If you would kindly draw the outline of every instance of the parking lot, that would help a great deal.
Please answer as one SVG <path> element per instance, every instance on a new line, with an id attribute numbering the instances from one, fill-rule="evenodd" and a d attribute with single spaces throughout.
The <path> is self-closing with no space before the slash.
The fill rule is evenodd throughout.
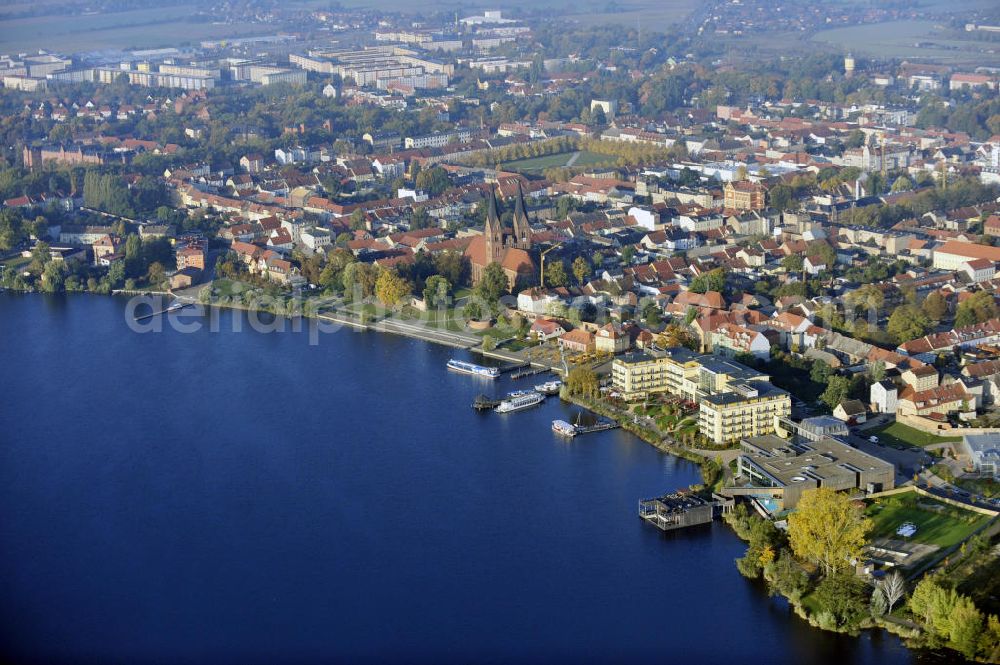
<path id="1" fill-rule="evenodd" d="M 847 439 L 851 445 L 866 453 L 893 464 L 896 469 L 896 483 L 899 484 L 908 480 L 912 480 L 913 475 L 933 463 L 933 457 L 921 448 L 911 447 L 901 449 L 881 443 L 873 443 L 866 437 L 853 434 Z"/>

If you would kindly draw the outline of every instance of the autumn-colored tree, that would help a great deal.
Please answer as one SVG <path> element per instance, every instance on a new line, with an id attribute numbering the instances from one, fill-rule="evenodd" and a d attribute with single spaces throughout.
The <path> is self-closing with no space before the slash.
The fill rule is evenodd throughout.
<path id="1" fill-rule="evenodd" d="M 938 291 L 934 290 L 926 297 L 921 306 L 923 313 L 931 320 L 935 322 L 940 322 L 946 315 L 948 311 L 947 299 Z"/>
<path id="2" fill-rule="evenodd" d="M 697 338 L 687 328 L 675 323 L 670 323 L 657 338 L 657 344 L 663 348 L 668 348 L 685 347 L 697 351 L 699 346 Z"/>
<path id="3" fill-rule="evenodd" d="M 554 287 L 567 286 L 569 282 L 563 262 L 559 260 L 553 260 L 545 264 L 545 279 L 546 285 Z"/>
<path id="4" fill-rule="evenodd" d="M 566 387 L 571 394 L 589 396 L 596 396 L 599 386 L 599 382 L 595 373 L 589 367 L 579 366 L 572 369 L 567 376 Z"/>
<path id="5" fill-rule="evenodd" d="M 357 288 L 361 297 L 366 298 L 370 297 L 374 292 L 377 276 L 376 267 L 368 263 L 354 262 L 346 265 L 341 274 L 341 281 L 345 291 L 348 294 L 353 294 L 354 289 Z"/>
<path id="6" fill-rule="evenodd" d="M 353 211 L 349 218 L 351 230 L 364 230 L 367 226 L 367 221 L 364 212 L 360 208 Z"/>
<path id="7" fill-rule="evenodd" d="M 825 241 L 818 240 L 809 244 L 807 251 L 809 255 L 814 255 L 818 256 L 827 267 L 831 271 L 836 262 L 836 251 Z"/>
<path id="8" fill-rule="evenodd" d="M 392 269 L 382 269 L 379 273 L 375 285 L 375 294 L 379 301 L 388 307 L 395 307 L 406 296 L 411 292 L 410 284 L 400 277 L 398 273 Z"/>
<path id="9" fill-rule="evenodd" d="M 873 284 L 865 284 L 856 290 L 848 294 L 845 298 L 850 306 L 856 308 L 862 308 L 866 310 L 880 310 L 884 303 L 884 295 L 881 289 L 877 286 Z"/>
<path id="10" fill-rule="evenodd" d="M 161 286 L 166 279 L 166 275 L 164 267 L 160 262 L 153 262 L 149 267 L 147 273 L 147 280 L 150 286 L 155 288 Z"/>
<path id="11" fill-rule="evenodd" d="M 801 558 L 821 565 L 826 575 L 847 568 L 852 558 L 860 556 L 871 527 L 871 521 L 865 516 L 862 508 L 845 495 L 828 488 L 817 488 L 804 491 L 795 511 L 788 519 L 789 542 L 794 553 Z"/>

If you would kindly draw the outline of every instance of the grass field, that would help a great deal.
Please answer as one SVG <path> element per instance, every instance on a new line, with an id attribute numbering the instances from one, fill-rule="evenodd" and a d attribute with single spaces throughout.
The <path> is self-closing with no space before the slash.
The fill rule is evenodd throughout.
<path id="1" fill-rule="evenodd" d="M 901 20 L 881 23 L 846 27 L 821 31 L 812 36 L 812 41 L 828 44 L 846 51 L 877 57 L 904 58 L 931 58 L 945 62 L 972 62 L 1000 60 L 1000 55 L 981 52 L 985 48 L 996 50 L 996 45 L 972 40 L 957 39 L 942 26 L 929 21 L 911 20 Z"/>
<path id="2" fill-rule="evenodd" d="M 697 5 L 696 0 L 621 0 L 616 11 L 609 11 L 608 3 L 597 0 L 584 0 L 578 3 L 567 0 L 510 0 L 504 4 L 504 8 L 541 12 L 578 22 L 583 25 L 619 25 L 634 28 L 640 23 L 643 30 L 661 30 L 685 18 Z M 434 4 L 434 10 L 450 13 L 457 11 L 466 16 L 499 7 L 487 0 L 474 0 L 470 2 L 459 0 L 443 0 Z M 417 6 L 408 0 L 343 0 L 342 4 L 346 7 L 376 8 L 388 11 L 414 11 Z M 313 5 L 329 4 L 324 2 L 306 0 L 294 4 Z"/>
<path id="3" fill-rule="evenodd" d="M 621 11 L 611 12 L 605 11 L 607 4 L 593 4 L 589 6 L 585 3 L 578 4 L 562 3 L 565 8 L 565 15 L 585 26 L 606 25 L 620 25 L 627 28 L 640 28 L 645 31 L 663 30 L 687 17 L 699 4 L 694 0 L 666 0 L 660 3 L 653 0 L 637 0 L 632 2 L 624 2 L 619 5 Z M 557 7 L 560 3 L 554 0 L 551 4 Z M 539 4 L 546 5 L 545 0 Z"/>
<path id="4" fill-rule="evenodd" d="M 25 257 L 18 255 L 5 260 L 0 260 L 0 265 L 2 265 L 6 268 L 9 268 L 17 270 L 21 270 L 27 267 L 31 263 L 32 259 L 29 257 Z"/>
<path id="5" fill-rule="evenodd" d="M 401 320 L 408 321 L 424 322 L 427 328 L 438 330 L 447 330 L 453 332 L 462 332 L 466 330 L 465 319 L 457 316 L 455 308 L 448 308 L 443 311 L 433 309 L 425 312 L 421 312 L 411 307 L 403 307 L 398 316 Z"/>
<path id="6" fill-rule="evenodd" d="M 518 160 L 502 164 L 502 170 L 519 172 L 528 175 L 540 175 L 547 169 L 565 167 L 582 167 L 600 164 L 615 164 L 617 157 L 586 151 L 579 152 L 572 152 L 560 153 Z"/>
<path id="7" fill-rule="evenodd" d="M 878 436 L 881 443 L 897 446 L 915 446 L 922 447 L 933 444 L 955 442 L 960 441 L 960 437 L 941 437 L 926 433 L 901 423 L 895 422 L 879 430 L 873 430 L 869 433 Z"/>
<path id="8" fill-rule="evenodd" d="M 205 39 L 271 33 L 275 29 L 264 25 L 238 23 L 234 24 L 218 24 L 188 21 L 194 7 L 188 5 L 173 6 L 86 16 L 61 15 L 41 16 L 0 22 L 0 52 L 23 51 L 45 48 L 66 52 L 71 52 L 117 48 L 151 48 L 183 45 Z"/>
<path id="9" fill-rule="evenodd" d="M 891 496 L 876 500 L 867 508 L 866 513 L 875 523 L 870 538 L 889 538 L 898 539 L 896 531 L 903 523 L 912 522 L 918 529 L 910 541 L 942 547 L 948 547 L 959 543 L 989 521 L 989 517 L 953 506 L 911 492 Z"/>

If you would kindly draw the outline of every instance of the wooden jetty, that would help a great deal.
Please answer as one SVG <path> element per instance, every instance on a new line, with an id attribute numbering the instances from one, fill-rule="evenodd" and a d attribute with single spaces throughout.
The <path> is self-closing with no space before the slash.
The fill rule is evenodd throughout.
<path id="1" fill-rule="evenodd" d="M 576 430 L 577 434 L 584 434 L 603 431 L 618 428 L 620 425 L 616 422 L 612 420 L 602 420 L 590 425 L 576 425 Z"/>
<path id="2" fill-rule="evenodd" d="M 134 317 L 136 322 L 148 320 L 160 315 L 167 314 L 184 309 L 185 308 L 193 305 L 193 303 L 189 303 L 176 301 L 164 309 L 147 314 Z"/>
<path id="3" fill-rule="evenodd" d="M 520 379 L 544 373 L 550 371 L 545 367 L 534 368 L 527 366 L 522 369 L 511 374 L 511 379 Z"/>

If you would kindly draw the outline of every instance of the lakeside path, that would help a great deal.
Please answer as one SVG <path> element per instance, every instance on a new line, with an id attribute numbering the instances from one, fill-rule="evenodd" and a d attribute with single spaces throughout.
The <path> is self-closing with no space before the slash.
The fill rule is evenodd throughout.
<path id="1" fill-rule="evenodd" d="M 385 318 L 371 325 L 371 329 L 381 332 L 398 334 L 452 347 L 469 349 L 482 343 L 482 339 L 475 335 L 467 333 L 461 333 L 433 328 L 423 325 L 391 318 Z"/>

